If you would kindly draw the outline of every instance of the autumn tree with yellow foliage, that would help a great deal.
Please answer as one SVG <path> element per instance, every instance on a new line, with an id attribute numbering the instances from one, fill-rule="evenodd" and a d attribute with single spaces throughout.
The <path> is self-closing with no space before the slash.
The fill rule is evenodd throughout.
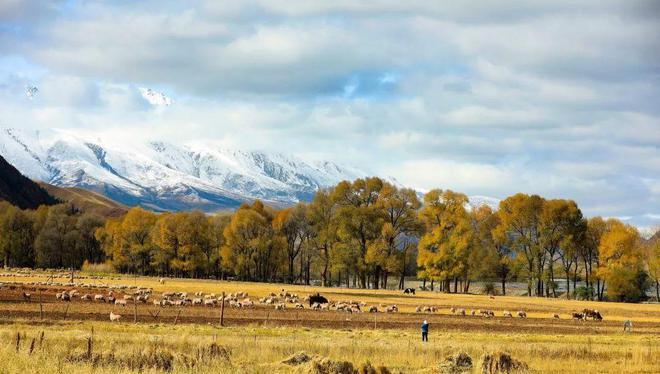
<path id="1" fill-rule="evenodd" d="M 450 291 L 450 282 L 454 280 L 454 292 L 458 291 L 458 280 L 465 272 L 468 265 L 468 260 L 473 239 L 473 232 L 470 219 L 465 207 L 468 202 L 466 195 L 448 190 L 436 190 L 429 191 L 424 197 L 424 206 L 420 212 L 420 218 L 426 228 L 425 234 L 421 238 L 419 242 L 417 263 L 432 280 L 440 281 L 442 290 L 448 292 Z"/>
<path id="2" fill-rule="evenodd" d="M 612 219 L 608 222 L 608 228 L 601 240 L 599 248 L 600 263 L 597 272 L 607 285 L 606 293 L 609 300 L 635 302 L 645 299 L 646 292 L 649 287 L 648 276 L 644 270 L 645 255 L 639 233 L 635 227 L 627 225 L 616 219 Z"/>

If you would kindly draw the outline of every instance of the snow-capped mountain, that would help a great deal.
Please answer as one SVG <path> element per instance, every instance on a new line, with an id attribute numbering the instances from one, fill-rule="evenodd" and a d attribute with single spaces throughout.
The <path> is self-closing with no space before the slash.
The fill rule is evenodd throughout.
<path id="1" fill-rule="evenodd" d="M 149 88 L 138 88 L 143 98 L 148 101 L 151 105 L 156 106 L 169 106 L 172 104 L 172 100 L 164 94 L 160 92 L 153 90 Z"/>
<path id="2" fill-rule="evenodd" d="M 28 177 L 63 187 L 82 187 L 96 191 L 127 205 L 141 205 L 157 210 L 202 209 L 208 211 L 235 207 L 246 201 L 261 199 L 277 205 L 287 205 L 310 199 L 319 188 L 333 185 L 342 180 L 351 180 L 368 175 L 362 171 L 330 162 L 307 162 L 292 156 L 260 152 L 222 149 L 207 145 L 193 144 L 180 145 L 157 141 L 135 144 L 109 139 L 94 139 L 65 131 L 55 130 L 44 133 L 23 131 L 15 129 L 1 129 L 0 134 L 0 155 Z"/>
<path id="3" fill-rule="evenodd" d="M 317 189 L 334 185 L 343 180 L 352 180 L 371 175 L 366 172 L 329 161 L 309 162 L 285 154 L 219 148 L 211 145 L 197 143 L 180 145 L 159 141 L 138 143 L 123 139 L 101 139 L 61 130 L 53 130 L 46 132 L 33 132 L 14 129 L 0 129 L 0 155 L 27 177 L 61 187 L 81 187 L 98 192 L 126 205 L 140 205 L 155 210 L 201 209 L 207 211 L 236 207 L 245 202 L 260 199 L 279 206 L 290 205 L 300 201 L 310 201 Z M 485 204 L 497 210 L 499 199 L 483 196 L 470 196 L 470 208 Z M 403 187 L 395 178 L 389 176 L 388 181 L 398 186 Z M 424 195 L 419 192 L 420 200 Z"/>
<path id="4" fill-rule="evenodd" d="M 499 206 L 500 200 L 496 198 L 492 197 L 478 195 L 469 196 L 469 206 L 473 208 L 479 207 L 483 205 L 487 205 L 489 207 L 493 210 L 497 210 Z"/>

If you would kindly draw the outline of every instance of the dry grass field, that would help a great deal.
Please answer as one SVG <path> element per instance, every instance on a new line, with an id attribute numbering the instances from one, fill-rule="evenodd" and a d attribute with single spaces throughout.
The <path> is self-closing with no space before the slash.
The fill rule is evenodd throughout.
<path id="1" fill-rule="evenodd" d="M 158 299 L 161 292 L 246 293 L 254 300 L 283 290 L 303 296 L 319 292 L 333 301 L 355 301 L 373 305 L 398 305 L 399 313 L 348 313 L 341 311 L 314 311 L 307 308 L 301 310 L 288 303 L 286 310 L 276 310 L 273 306 L 259 305 L 249 308 L 224 308 L 224 327 L 219 326 L 221 308 L 200 306 L 160 307 L 151 303 L 120 306 L 77 299 L 67 303 L 56 299 L 55 292 L 76 288 L 83 293 L 108 293 L 107 289 L 51 285 L 35 286 L 33 282 L 68 282 L 66 278 L 47 279 L 47 274 L 28 273 L 1 275 L 0 304 L 0 373 L 71 373 L 160 372 L 164 370 L 186 373 L 217 372 L 225 373 L 322 372 L 311 363 L 323 359 L 348 361 L 358 367 L 370 362 L 374 367 L 385 366 L 392 372 L 433 373 L 447 356 L 461 352 L 469 354 L 474 360 L 474 372 L 479 372 L 479 361 L 485 353 L 503 351 L 526 363 L 532 372 L 564 373 L 638 372 L 660 373 L 660 305 L 605 303 L 518 297 L 496 297 L 419 292 L 415 297 L 388 290 L 328 289 L 314 287 L 232 282 L 168 279 L 162 284 L 156 278 L 116 276 L 111 278 L 76 277 L 75 282 L 95 286 L 107 285 L 153 288 L 152 298 Z M 569 315 L 584 308 L 599 309 L 604 321 L 576 321 Z M 300 351 L 316 357 L 315 361 L 295 366 L 281 363 L 285 359 Z M 419 325 L 424 318 L 431 323 L 430 343 L 422 343 L 419 338 Z M 472 317 L 470 310 L 493 309 L 496 318 Z M 414 313 L 419 305 L 434 306 L 439 310 L 431 314 Z M 528 318 L 502 317 L 505 311 L 526 311 Z M 633 333 L 623 333 L 623 320 L 632 320 Z M 452 315 L 451 307 L 466 309 L 468 316 Z M 119 322 L 109 322 L 109 312 L 123 315 Z M 117 296 L 133 291 L 113 290 Z M 30 301 L 24 300 L 23 292 L 31 294 Z"/>

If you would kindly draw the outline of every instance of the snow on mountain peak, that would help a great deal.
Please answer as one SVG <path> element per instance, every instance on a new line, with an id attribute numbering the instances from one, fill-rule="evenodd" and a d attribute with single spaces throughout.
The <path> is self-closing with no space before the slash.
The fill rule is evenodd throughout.
<path id="1" fill-rule="evenodd" d="M 94 190 L 128 205 L 142 205 L 164 210 L 173 210 L 198 208 L 209 211 L 236 206 L 243 202 L 259 198 L 277 205 L 286 205 L 310 199 L 318 189 L 336 184 L 342 180 L 350 180 L 367 175 L 355 169 L 341 166 L 328 161 L 319 163 L 307 162 L 299 158 L 278 153 L 229 149 L 211 146 L 179 145 L 161 141 L 127 143 L 116 139 L 101 139 L 61 130 L 52 130 L 45 133 L 27 132 L 3 128 L 0 140 L 0 154 L 27 176 L 65 187 L 82 187 Z"/>
<path id="2" fill-rule="evenodd" d="M 139 90 L 143 98 L 148 101 L 151 105 L 159 107 L 160 106 L 169 106 L 172 104 L 172 100 L 164 94 L 160 92 L 153 90 L 150 88 L 144 88 L 140 87 Z"/>
<path id="3" fill-rule="evenodd" d="M 110 138 L 99 139 L 98 134 L 83 134 L 66 130 L 51 130 L 43 132 L 33 132 L 14 129 L 0 129 L 0 154 L 26 176 L 62 187 L 82 187 L 96 191 L 127 205 L 141 205 L 157 210 L 201 209 L 207 211 L 236 207 L 244 202 L 259 199 L 280 206 L 311 200 L 318 189 L 332 186 L 343 180 L 354 180 L 372 175 L 358 169 L 325 160 L 309 161 L 291 155 L 225 148 L 207 142 L 180 144 L 161 141 L 141 142 L 137 140 Z M 500 200 L 484 196 L 470 196 L 469 208 L 485 204 L 496 210 Z M 402 187 L 395 178 L 389 177 L 388 181 Z"/>

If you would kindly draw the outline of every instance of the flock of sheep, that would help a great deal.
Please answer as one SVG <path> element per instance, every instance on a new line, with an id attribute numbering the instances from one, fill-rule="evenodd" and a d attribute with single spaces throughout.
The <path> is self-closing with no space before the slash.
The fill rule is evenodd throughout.
<path id="1" fill-rule="evenodd" d="M 52 286 L 70 289 L 56 293 L 56 299 L 67 302 L 77 299 L 84 302 L 110 303 L 123 307 L 133 303 L 151 304 L 161 307 L 181 307 L 192 306 L 215 307 L 224 304 L 231 308 L 251 308 L 257 305 L 272 307 L 276 310 L 297 309 L 306 309 L 304 303 L 308 303 L 311 310 L 330 310 L 357 313 L 365 312 L 374 313 L 395 313 L 399 311 L 397 305 L 380 304 L 368 306 L 366 302 L 353 300 L 345 301 L 330 301 L 318 294 L 301 297 L 297 294 L 289 292 L 283 289 L 277 294 L 273 292 L 266 296 L 254 301 L 250 298 L 247 292 L 230 293 L 223 296 L 212 293 L 196 292 L 192 294 L 185 292 L 162 292 L 159 298 L 153 297 L 153 289 L 134 286 L 78 283 L 38 282 L 7 282 L 0 283 L 0 287 L 7 285 L 15 287 L 15 285 Z M 492 310 L 469 310 L 451 307 L 450 314 L 458 316 L 481 316 L 485 318 L 494 318 L 497 314 Z M 572 312 L 572 319 L 583 320 L 591 319 L 600 322 L 603 318 L 598 310 L 585 309 L 581 312 Z M 420 305 L 415 308 L 415 313 L 438 313 L 440 308 L 430 305 Z M 522 310 L 515 312 L 503 310 L 502 317 L 512 317 L 527 318 L 527 313 Z M 30 301 L 32 296 L 29 292 L 22 292 L 23 300 Z M 110 321 L 118 321 L 122 316 L 110 313 Z M 559 319 L 559 314 L 553 313 L 552 318 Z M 103 293 L 98 293 L 100 289 L 108 289 Z M 165 284 L 162 278 L 159 283 Z"/>

